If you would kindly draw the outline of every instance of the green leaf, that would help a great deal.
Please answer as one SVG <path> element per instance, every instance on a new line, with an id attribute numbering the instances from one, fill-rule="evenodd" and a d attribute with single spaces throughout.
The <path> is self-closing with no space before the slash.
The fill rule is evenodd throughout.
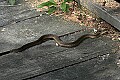
<path id="1" fill-rule="evenodd" d="M 64 1 L 63 4 L 62 2 L 60 6 L 62 10 L 64 13 L 66 10 L 66 3 Z"/>
<path id="2" fill-rule="evenodd" d="M 45 2 L 37 6 L 37 8 L 41 8 L 45 6 L 49 7 L 53 5 L 55 5 L 57 4 L 49 1 L 47 2 Z"/>
<path id="3" fill-rule="evenodd" d="M 8 0 L 8 2 L 9 4 L 14 5 L 16 1 L 17 0 Z"/>
<path id="4" fill-rule="evenodd" d="M 69 10 L 69 5 L 64 2 L 63 2 L 60 7 L 61 7 L 61 8 L 63 12 L 68 12 Z"/>
<path id="5" fill-rule="evenodd" d="M 52 6 L 48 8 L 48 14 L 52 14 L 56 9 L 56 7 L 54 6 Z"/>
<path id="6" fill-rule="evenodd" d="M 70 6 L 67 4 L 66 5 L 66 12 L 70 12 L 69 11 Z"/>
<path id="7" fill-rule="evenodd" d="M 55 3 L 55 1 L 53 0 L 49 0 L 50 2 Z"/>
<path id="8" fill-rule="evenodd" d="M 67 0 L 64 0 L 64 2 L 67 2 Z"/>

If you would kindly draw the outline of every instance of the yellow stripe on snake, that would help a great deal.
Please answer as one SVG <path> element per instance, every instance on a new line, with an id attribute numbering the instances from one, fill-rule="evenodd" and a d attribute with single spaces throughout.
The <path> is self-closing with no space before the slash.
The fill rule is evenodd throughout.
<path id="1" fill-rule="evenodd" d="M 25 50 L 30 48 L 31 47 L 41 44 L 49 40 L 54 40 L 59 46 L 69 48 L 76 47 L 77 46 L 85 40 L 89 38 L 95 38 L 99 37 L 104 33 L 100 32 L 95 33 L 97 34 L 87 34 L 83 35 L 73 42 L 68 43 L 64 42 L 63 43 L 63 39 L 62 41 L 59 36 L 52 34 L 47 34 L 42 36 L 37 40 L 26 44 L 19 48 L 10 50 L 5 52 L 0 53 L 0 56 L 13 52 L 16 52 L 14 53 L 25 51 Z"/>

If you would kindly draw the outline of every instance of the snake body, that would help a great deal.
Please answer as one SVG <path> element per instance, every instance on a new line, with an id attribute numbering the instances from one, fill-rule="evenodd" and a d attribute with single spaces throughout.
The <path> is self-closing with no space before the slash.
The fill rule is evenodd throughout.
<path id="1" fill-rule="evenodd" d="M 16 52 L 21 52 L 29 48 L 43 43 L 49 40 L 54 40 L 59 46 L 69 48 L 75 47 L 79 45 L 81 43 L 86 39 L 91 38 L 96 38 L 100 36 L 100 33 L 95 33 L 97 34 L 87 34 L 83 35 L 73 42 L 71 42 L 67 43 L 62 41 L 59 36 L 52 34 L 47 34 L 42 36 L 37 40 L 26 44 L 19 48 L 10 50 L 5 52 L 0 53 L 0 56 L 13 52 L 18 53 Z"/>

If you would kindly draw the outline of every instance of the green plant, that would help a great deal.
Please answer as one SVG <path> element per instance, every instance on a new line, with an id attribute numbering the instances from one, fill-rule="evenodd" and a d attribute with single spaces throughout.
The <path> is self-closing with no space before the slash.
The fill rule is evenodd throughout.
<path id="1" fill-rule="evenodd" d="M 50 0 L 48 1 L 43 3 L 37 6 L 39 8 L 43 8 L 41 7 L 47 6 L 48 8 L 48 12 L 49 14 L 53 13 L 56 9 L 57 4 L 55 4 L 57 3 L 53 1 L 55 0 Z"/>
<path id="2" fill-rule="evenodd" d="M 57 10 L 57 9 L 61 9 L 63 12 L 67 13 L 68 12 L 70 7 L 69 4 L 66 3 L 74 1 L 72 0 L 64 0 L 63 2 L 61 1 L 60 7 L 54 0 L 50 0 L 48 1 L 43 3 L 37 6 L 39 8 L 43 8 L 41 7 L 47 6 L 48 8 L 48 14 L 50 14 Z"/>
<path id="3" fill-rule="evenodd" d="M 10 5 L 14 5 L 16 2 L 16 0 L 7 0 L 7 1 Z"/>
<path id="4" fill-rule="evenodd" d="M 72 2 L 74 0 L 65 0 L 61 3 L 60 8 L 61 8 L 63 12 L 68 12 L 70 7 L 68 3 L 67 5 L 67 2 Z"/>

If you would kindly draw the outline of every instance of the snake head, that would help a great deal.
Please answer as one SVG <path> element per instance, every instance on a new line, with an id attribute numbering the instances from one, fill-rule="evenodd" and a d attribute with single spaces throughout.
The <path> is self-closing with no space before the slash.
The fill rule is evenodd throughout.
<path id="1" fill-rule="evenodd" d="M 95 34 L 99 36 L 99 37 L 104 35 L 108 34 L 108 31 L 104 30 L 97 30 L 97 32 Z"/>

